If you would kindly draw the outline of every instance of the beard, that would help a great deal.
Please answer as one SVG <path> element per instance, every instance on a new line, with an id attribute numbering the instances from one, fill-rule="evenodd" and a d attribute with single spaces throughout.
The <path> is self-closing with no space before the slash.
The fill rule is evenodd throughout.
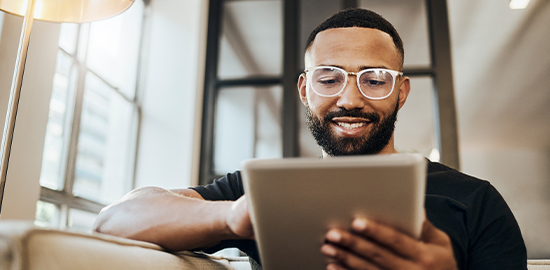
<path id="1" fill-rule="evenodd" d="M 342 108 L 338 110 L 327 113 L 323 119 L 314 117 L 308 104 L 306 104 L 306 121 L 308 128 L 320 147 L 330 156 L 357 155 L 367 155 L 380 153 L 388 144 L 393 134 L 399 108 L 399 103 L 397 102 L 393 113 L 384 119 L 380 119 L 379 115 L 373 112 L 363 112 L 359 109 L 349 110 Z M 355 138 L 340 137 L 336 135 L 331 126 L 333 117 L 355 117 L 369 119 L 372 125 L 371 129 L 366 136 Z"/>

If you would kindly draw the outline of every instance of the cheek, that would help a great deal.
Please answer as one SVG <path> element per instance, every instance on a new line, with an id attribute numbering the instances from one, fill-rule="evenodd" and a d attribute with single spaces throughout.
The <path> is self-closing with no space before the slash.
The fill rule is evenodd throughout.
<path id="1" fill-rule="evenodd" d="M 319 97 L 310 89 L 308 89 L 306 93 L 306 98 L 308 103 L 310 107 L 316 102 L 316 98 Z"/>
<path id="2" fill-rule="evenodd" d="M 374 110 L 380 114 L 380 116 L 387 117 L 393 113 L 398 102 L 398 97 L 393 95 L 385 99 L 375 102 L 372 103 L 371 106 Z"/>
<path id="3" fill-rule="evenodd" d="M 331 107 L 336 106 L 336 104 L 337 98 L 333 98 L 321 97 L 316 94 L 312 91 L 308 91 L 307 94 L 307 101 L 310 108 L 314 115 L 317 114 L 324 114 L 329 111 Z"/>

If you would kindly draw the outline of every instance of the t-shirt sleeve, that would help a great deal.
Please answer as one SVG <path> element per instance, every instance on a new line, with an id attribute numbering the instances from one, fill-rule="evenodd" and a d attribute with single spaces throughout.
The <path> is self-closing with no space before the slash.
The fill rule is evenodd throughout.
<path id="1" fill-rule="evenodd" d="M 230 173 L 216 180 L 212 183 L 205 186 L 199 186 L 190 188 L 197 192 L 206 200 L 216 201 L 223 200 L 229 200 L 234 201 L 241 197 L 244 193 L 240 172 L 236 171 L 235 173 Z"/>
<path id="2" fill-rule="evenodd" d="M 468 269 L 527 269 L 526 261 L 527 263 L 526 248 L 519 227 L 516 220 L 508 206 L 502 197 L 492 185 L 488 184 L 484 195 L 479 198 L 480 202 L 475 204 L 477 209 L 472 209 L 470 221 L 478 221 L 469 225 L 470 242 L 469 246 Z"/>

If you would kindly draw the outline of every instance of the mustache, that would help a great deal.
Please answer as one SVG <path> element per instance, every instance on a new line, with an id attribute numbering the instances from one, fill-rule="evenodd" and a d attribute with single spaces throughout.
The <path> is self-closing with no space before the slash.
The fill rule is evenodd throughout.
<path id="1" fill-rule="evenodd" d="M 337 110 L 329 112 L 325 115 L 324 120 L 326 122 L 332 121 L 332 118 L 337 117 L 352 117 L 368 119 L 373 123 L 377 123 L 380 122 L 380 116 L 377 114 L 373 112 L 364 112 L 359 109 L 347 110 L 344 108 L 340 108 Z"/>

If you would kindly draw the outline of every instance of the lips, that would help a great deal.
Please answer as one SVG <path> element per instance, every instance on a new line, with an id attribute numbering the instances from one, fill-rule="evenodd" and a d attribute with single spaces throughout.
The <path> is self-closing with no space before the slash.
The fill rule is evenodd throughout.
<path id="1" fill-rule="evenodd" d="M 370 119 L 368 119 L 360 117 L 335 117 L 331 119 L 331 121 L 342 127 L 350 129 L 357 128 L 361 127 L 371 122 Z"/>
<path id="2" fill-rule="evenodd" d="M 369 119 L 354 117 L 335 117 L 330 120 L 335 124 L 334 127 L 337 134 L 344 137 L 355 137 L 363 135 L 366 131 L 369 123 L 372 123 Z"/>
<path id="3" fill-rule="evenodd" d="M 355 123 L 340 122 L 336 122 L 336 124 L 347 129 L 353 129 L 361 127 L 367 124 L 365 122 Z"/>

